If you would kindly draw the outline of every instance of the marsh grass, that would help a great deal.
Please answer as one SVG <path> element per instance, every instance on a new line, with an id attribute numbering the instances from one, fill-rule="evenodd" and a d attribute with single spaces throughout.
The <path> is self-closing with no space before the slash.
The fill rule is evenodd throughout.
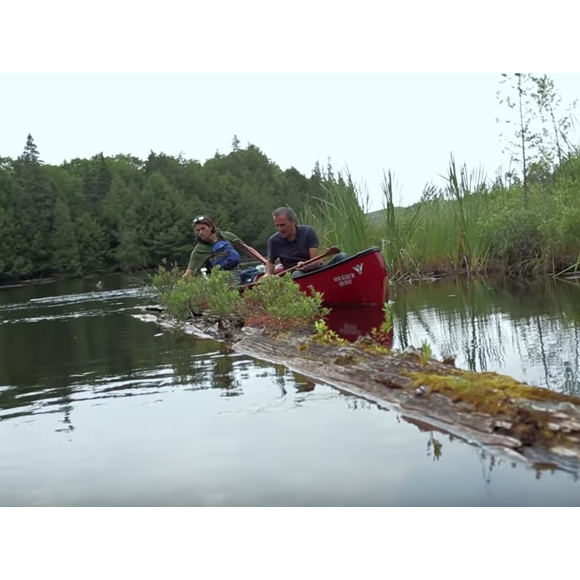
<path id="1" fill-rule="evenodd" d="M 350 255 L 377 244 L 377 238 L 372 218 L 369 216 L 370 198 L 364 187 L 353 182 L 350 172 L 346 170 L 345 175 L 339 174 L 338 179 L 326 180 L 321 186 L 321 192 L 319 196 L 314 196 L 306 205 L 300 217 L 303 223 L 307 223 L 315 228 L 319 235 L 321 244 L 327 247 L 338 246 L 345 252 Z"/>
<path id="2" fill-rule="evenodd" d="M 320 196 L 311 199 L 301 217 L 303 222 L 315 226 L 323 245 L 336 245 L 349 255 L 373 246 L 381 248 L 391 280 L 431 274 L 454 275 L 458 274 L 479 275 L 499 274 L 512 277 L 528 277 L 548 274 L 558 276 L 578 271 L 580 264 L 580 152 L 568 155 L 552 173 L 539 165 L 532 166 L 528 175 L 526 202 L 524 206 L 522 183 L 511 174 L 497 175 L 491 182 L 481 169 L 469 170 L 465 164 L 459 168 L 451 155 L 443 187 L 427 184 L 419 202 L 410 207 L 397 206 L 394 199 L 395 179 L 389 170 L 382 180 L 383 210 L 371 213 L 367 189 L 356 185 L 348 171 L 336 179 L 325 179 Z"/>
<path id="3" fill-rule="evenodd" d="M 451 258 L 456 270 L 464 264 L 467 269 L 478 271 L 484 268 L 490 250 L 489 241 L 481 235 L 480 220 L 485 214 L 487 189 L 485 176 L 481 169 L 469 172 L 464 164 L 458 174 L 454 158 L 452 157 L 449 166 L 447 179 L 448 183 L 446 193 L 453 211 L 452 224 L 455 236 Z"/>
<path id="4" fill-rule="evenodd" d="M 422 226 L 426 209 L 436 193 L 432 186 L 428 186 L 424 189 L 421 202 L 412 207 L 408 211 L 404 212 L 394 204 L 394 177 L 390 169 L 383 177 L 381 187 L 383 194 L 383 219 L 377 221 L 377 230 L 381 238 L 382 251 L 391 279 L 396 279 L 406 272 L 420 273 L 421 265 L 418 261 L 414 251 L 415 247 L 414 240 Z"/>

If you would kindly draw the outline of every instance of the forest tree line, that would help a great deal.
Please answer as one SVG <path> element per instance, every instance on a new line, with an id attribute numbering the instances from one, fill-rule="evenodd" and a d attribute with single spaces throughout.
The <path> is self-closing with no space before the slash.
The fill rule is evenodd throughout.
<path id="1" fill-rule="evenodd" d="M 320 191 L 321 183 L 332 175 L 330 164 L 322 170 L 318 161 L 309 177 L 294 168 L 283 170 L 254 145 L 242 148 L 235 136 L 230 154 L 218 154 L 204 163 L 152 152 L 145 161 L 129 155 L 106 156 L 99 154 L 89 159 L 74 159 L 57 166 L 44 163 L 32 136 L 28 135 L 23 152 L 17 159 L 0 157 L 0 282 L 54 276 L 72 277 L 100 273 L 154 268 L 164 261 L 185 267 L 195 241 L 192 225 L 193 217 L 209 213 L 221 229 L 233 231 L 247 243 L 265 253 L 268 238 L 273 232 L 271 214 L 276 207 L 287 205 L 298 211 Z"/>

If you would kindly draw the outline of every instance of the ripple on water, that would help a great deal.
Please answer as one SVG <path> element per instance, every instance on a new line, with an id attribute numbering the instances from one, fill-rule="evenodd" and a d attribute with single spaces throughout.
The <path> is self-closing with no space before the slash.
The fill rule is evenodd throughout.
<path id="1" fill-rule="evenodd" d="M 78 403 L 98 401 L 104 403 L 115 398 L 158 395 L 169 392 L 178 385 L 173 368 L 168 365 L 152 369 L 134 372 L 130 376 L 124 375 L 96 376 L 94 371 L 72 375 L 64 393 L 62 388 L 47 388 L 40 385 L 34 385 L 26 387 L 17 387 L 9 385 L 0 386 L 0 396 L 4 394 L 17 404 L 8 406 L 0 410 L 0 421 L 21 417 L 42 415 L 62 412 L 63 406 Z M 92 380 L 86 380 L 92 376 Z"/>
<path id="2" fill-rule="evenodd" d="M 118 300 L 116 304 L 121 305 L 125 304 L 124 300 L 131 298 L 148 298 L 156 295 L 151 289 L 143 287 L 137 288 L 129 288 L 117 290 L 99 291 L 43 297 L 39 298 L 33 298 L 26 302 L 20 302 L 8 304 L 0 304 L 0 311 L 27 310 L 38 307 L 54 307 L 58 306 L 79 304 L 87 302 L 100 302 Z"/>
<path id="3" fill-rule="evenodd" d="M 0 361 L 0 434 L 0 458 L 0 505 L 393 505 L 578 504 L 579 488 L 568 474 L 544 472 L 539 480 L 531 469 L 511 467 L 506 459 L 492 460 L 473 447 L 358 397 L 346 395 L 281 367 L 232 353 L 216 343 L 189 337 L 172 339 L 130 305 L 144 295 L 142 287 L 129 290 L 79 293 L 0 307 L 4 319 L 12 309 L 19 321 L 0 328 L 0 339 L 16 347 L 10 361 Z M 428 309 L 433 302 L 431 288 L 414 315 L 407 314 L 408 341 L 419 345 L 422 339 L 462 347 L 477 339 L 473 352 L 479 354 L 493 328 L 464 336 L 462 317 L 450 328 L 451 315 Z M 510 352 L 503 327 L 486 352 L 491 365 Z M 42 320 L 63 320 L 60 324 L 30 325 Z M 475 326 L 483 320 L 474 316 Z"/>

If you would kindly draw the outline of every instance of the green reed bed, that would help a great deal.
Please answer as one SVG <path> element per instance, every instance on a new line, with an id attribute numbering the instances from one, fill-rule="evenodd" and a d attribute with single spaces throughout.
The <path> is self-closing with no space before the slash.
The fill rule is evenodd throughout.
<path id="1" fill-rule="evenodd" d="M 383 179 L 384 210 L 369 214 L 369 198 L 352 180 L 349 174 L 336 180 L 326 180 L 320 196 L 313 199 L 301 218 L 318 229 L 323 245 L 337 245 L 350 255 L 373 245 L 381 248 L 391 279 L 428 274 L 499 274 L 507 276 L 561 275 L 580 269 L 580 154 L 576 151 L 551 172 L 534 165 L 526 179 L 526 196 L 522 183 L 498 178 L 490 182 L 480 170 L 469 171 L 465 165 L 458 169 L 452 156 L 443 187 L 427 186 L 419 203 L 405 208 L 396 206 L 393 197 L 393 176 L 389 171 Z"/>

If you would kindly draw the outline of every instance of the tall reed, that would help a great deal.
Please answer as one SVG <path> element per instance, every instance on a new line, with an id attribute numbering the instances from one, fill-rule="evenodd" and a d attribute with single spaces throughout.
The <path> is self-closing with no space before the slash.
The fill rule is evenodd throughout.
<path id="1" fill-rule="evenodd" d="M 378 218 L 379 233 L 381 238 L 383 253 L 391 279 L 395 279 L 404 273 L 412 271 L 419 272 L 421 268 L 413 251 L 413 241 L 418 231 L 422 226 L 423 218 L 429 202 L 433 197 L 435 193 L 433 186 L 427 186 L 424 190 L 421 201 L 407 211 L 402 211 L 402 208 L 395 206 L 393 199 L 394 181 L 392 172 L 389 170 L 383 177 L 381 187 L 383 194 L 383 216 Z"/>
<path id="2" fill-rule="evenodd" d="M 489 252 L 489 244 L 480 234 L 479 221 L 485 205 L 486 181 L 481 171 L 468 172 L 464 165 L 458 173 L 452 156 L 446 180 L 446 187 L 442 189 L 430 184 L 425 187 L 420 202 L 404 210 L 396 207 L 393 202 L 393 180 L 390 171 L 383 181 L 383 188 L 386 204 L 385 211 L 388 242 L 387 260 L 395 277 L 400 273 L 419 273 L 483 269 Z"/>
<path id="3" fill-rule="evenodd" d="M 369 213 L 370 201 L 368 192 L 363 192 L 361 187 L 354 184 L 351 174 L 347 169 L 344 175 L 340 172 L 337 179 L 326 180 L 321 186 L 321 192 L 319 196 L 314 196 L 304 209 L 301 216 L 302 221 L 311 225 L 317 230 L 321 244 L 328 246 L 336 245 L 348 254 L 353 254 L 372 246 L 377 245 L 377 236 Z"/>
<path id="4" fill-rule="evenodd" d="M 455 242 L 451 258 L 456 270 L 464 266 L 468 271 L 472 270 L 479 271 L 485 268 L 490 249 L 490 243 L 482 234 L 480 227 L 480 220 L 485 216 L 487 187 L 485 175 L 481 169 L 468 173 L 465 163 L 458 174 L 453 154 L 449 164 L 447 180 L 446 198 L 454 202 L 450 204 L 454 218 L 453 229 L 455 237 Z"/>

